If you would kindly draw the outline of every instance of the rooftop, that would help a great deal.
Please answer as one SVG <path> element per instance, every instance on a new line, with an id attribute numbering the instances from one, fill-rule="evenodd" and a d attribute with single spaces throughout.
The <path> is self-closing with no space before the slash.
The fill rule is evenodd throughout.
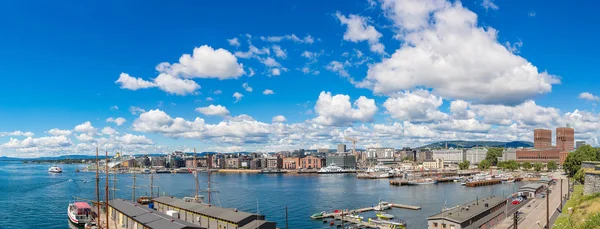
<path id="1" fill-rule="evenodd" d="M 505 198 L 494 196 L 489 197 L 473 201 L 464 205 L 460 205 L 456 207 L 451 209 L 432 216 L 428 217 L 428 220 L 439 219 L 443 219 L 455 222 L 460 224 L 484 212 L 485 211 L 506 201 Z M 486 203 L 488 206 L 486 207 Z"/>
<path id="2" fill-rule="evenodd" d="M 136 221 L 148 228 L 153 229 L 206 229 L 197 225 L 186 222 L 182 220 L 176 219 L 172 219 L 172 217 L 162 213 L 126 200 L 120 199 L 114 199 L 109 202 L 110 206 L 114 208 L 123 214 Z"/>
<path id="3" fill-rule="evenodd" d="M 543 187 L 543 185 L 539 183 L 531 183 L 526 185 L 525 185 L 519 188 L 519 191 L 536 191 L 541 188 Z"/>
<path id="4" fill-rule="evenodd" d="M 184 200 L 167 196 L 162 196 L 153 199 L 154 202 L 164 203 L 165 204 L 176 207 L 199 214 L 231 222 L 237 224 L 246 219 L 250 217 L 264 219 L 264 216 L 254 214 L 246 212 L 238 211 L 235 209 L 231 209 L 218 207 L 207 204 L 190 202 L 185 202 Z"/>

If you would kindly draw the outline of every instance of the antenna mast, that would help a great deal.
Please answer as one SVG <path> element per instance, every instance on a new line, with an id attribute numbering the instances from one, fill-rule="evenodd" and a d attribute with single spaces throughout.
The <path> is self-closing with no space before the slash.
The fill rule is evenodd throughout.
<path id="1" fill-rule="evenodd" d="M 105 208 L 106 225 L 106 229 L 110 228 L 109 227 L 109 215 L 108 217 L 109 211 L 109 183 L 108 179 L 109 181 L 108 175 L 109 177 L 108 162 L 108 154 L 106 150 L 105 153 L 106 157 L 105 166 L 106 178 L 105 191 L 106 199 L 105 197 L 105 202 L 106 210 Z"/>
<path id="2" fill-rule="evenodd" d="M 99 183 L 99 165 L 98 150 L 98 146 L 96 149 L 96 190 L 95 188 L 96 193 L 96 197 L 97 215 L 96 222 L 99 226 L 100 224 L 100 202 Z"/>

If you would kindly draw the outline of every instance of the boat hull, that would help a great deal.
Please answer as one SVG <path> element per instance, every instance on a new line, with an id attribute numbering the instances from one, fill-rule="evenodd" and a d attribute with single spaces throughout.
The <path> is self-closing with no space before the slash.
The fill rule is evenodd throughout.
<path id="1" fill-rule="evenodd" d="M 335 174 L 350 173 L 356 173 L 353 171 L 336 171 L 324 172 L 318 171 L 317 174 Z"/>

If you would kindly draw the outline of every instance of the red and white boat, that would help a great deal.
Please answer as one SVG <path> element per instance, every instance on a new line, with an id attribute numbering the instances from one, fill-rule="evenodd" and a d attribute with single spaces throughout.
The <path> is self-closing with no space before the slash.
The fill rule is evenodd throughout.
<path id="1" fill-rule="evenodd" d="M 92 221 L 92 211 L 91 207 L 88 203 L 84 202 L 74 202 L 76 203 L 69 204 L 68 211 L 68 216 L 70 221 L 75 224 L 79 225 L 83 225 L 91 221 Z"/>

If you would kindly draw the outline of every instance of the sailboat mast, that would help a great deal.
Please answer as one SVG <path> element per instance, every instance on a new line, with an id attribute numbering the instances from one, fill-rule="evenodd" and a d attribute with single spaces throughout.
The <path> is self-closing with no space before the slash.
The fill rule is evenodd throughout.
<path id="1" fill-rule="evenodd" d="M 208 177 L 207 191 L 208 193 L 208 203 L 211 204 L 211 192 L 210 188 L 211 184 L 211 172 L 212 162 L 212 158 L 210 153 L 208 153 L 208 175 L 207 173 Z"/>
<path id="2" fill-rule="evenodd" d="M 152 169 L 150 172 L 151 176 L 150 174 L 151 177 L 150 178 L 151 183 L 150 181 L 150 190 L 151 188 L 150 192 L 150 196 L 152 199 L 153 195 L 153 178 Z"/>
<path id="3" fill-rule="evenodd" d="M 132 194 L 132 202 L 135 202 L 135 196 L 136 180 L 136 175 L 137 174 L 133 173 L 133 179 Z"/>
<path id="4" fill-rule="evenodd" d="M 199 194 L 199 189 L 197 169 L 196 151 L 196 150 L 194 147 L 194 169 L 193 174 L 195 178 L 195 185 L 196 191 L 195 198 L 198 198 Z"/>
<path id="5" fill-rule="evenodd" d="M 105 179 L 106 177 L 105 192 L 105 197 L 106 195 L 105 202 L 105 209 L 106 225 L 106 229 L 110 228 L 109 227 L 109 215 L 108 217 L 109 211 L 109 203 L 108 205 L 109 197 L 109 179 L 108 160 L 108 154 L 106 150 L 105 152 L 106 157 L 105 166 L 105 170 L 106 174 Z"/>
<path id="6" fill-rule="evenodd" d="M 96 197 L 97 213 L 98 217 L 96 218 L 96 222 L 99 226 L 100 222 L 99 216 L 100 212 L 100 202 L 99 183 L 99 165 L 98 150 L 98 146 L 96 149 L 96 190 L 95 188 L 96 193 Z"/>

